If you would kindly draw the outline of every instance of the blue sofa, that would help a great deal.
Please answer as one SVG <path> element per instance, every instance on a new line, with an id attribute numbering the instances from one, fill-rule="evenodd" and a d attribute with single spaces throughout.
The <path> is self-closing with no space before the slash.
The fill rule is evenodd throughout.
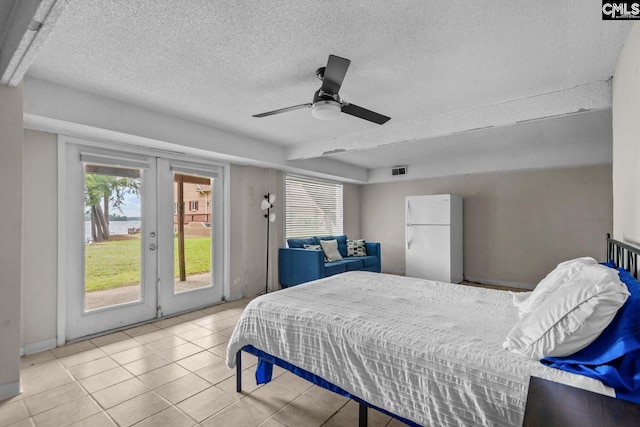
<path id="1" fill-rule="evenodd" d="M 347 257 L 347 235 L 339 236 L 318 236 L 302 239 L 291 239 L 287 241 L 288 247 L 279 249 L 279 277 L 280 285 L 284 288 L 315 280 L 348 271 L 362 271 L 381 272 L 381 254 L 380 243 L 374 242 L 365 242 L 367 256 Z M 321 240 L 333 240 L 337 240 L 338 250 L 344 260 L 332 262 L 325 262 L 323 250 L 304 249 L 304 245 L 319 245 Z"/>

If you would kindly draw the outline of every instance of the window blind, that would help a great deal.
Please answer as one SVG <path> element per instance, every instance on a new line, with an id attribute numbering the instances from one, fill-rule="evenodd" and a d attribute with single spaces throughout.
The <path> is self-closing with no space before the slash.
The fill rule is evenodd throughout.
<path id="1" fill-rule="evenodd" d="M 342 184 L 286 174 L 285 183 L 286 239 L 322 235 L 338 235 L 343 233 L 343 188 Z"/>
<path id="2" fill-rule="evenodd" d="M 136 157 L 132 156 L 128 157 L 99 153 L 80 153 L 80 158 L 81 162 L 95 164 L 99 165 L 118 166 L 126 168 L 134 168 L 147 169 L 150 167 L 148 158 Z"/>

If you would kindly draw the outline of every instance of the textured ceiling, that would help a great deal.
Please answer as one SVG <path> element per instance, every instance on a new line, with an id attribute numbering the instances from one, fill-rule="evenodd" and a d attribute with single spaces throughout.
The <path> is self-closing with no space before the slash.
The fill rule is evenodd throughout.
<path id="1" fill-rule="evenodd" d="M 609 80 L 630 24 L 601 21 L 599 0 L 583 0 L 518 2 L 499 0 L 488 2 L 452 1 L 291 1 L 278 0 L 242 2 L 199 0 L 166 1 L 72 0 L 45 43 L 28 72 L 30 76 L 170 114 L 291 148 L 320 140 L 343 138 L 365 132 L 374 145 L 387 143 L 374 124 L 346 115 L 328 122 L 313 119 L 308 108 L 257 120 L 252 114 L 308 102 L 320 84 L 314 71 L 325 64 L 330 53 L 352 60 L 340 93 L 343 99 L 392 117 L 387 126 L 398 127 L 420 120 Z M 331 157 L 369 168 L 408 162 L 417 156 L 428 156 L 430 144 L 412 144 L 404 150 L 382 148 L 380 152 L 370 149 Z M 452 142 L 450 155 L 467 150 L 460 137 Z M 502 132 L 482 134 L 510 138 Z"/>

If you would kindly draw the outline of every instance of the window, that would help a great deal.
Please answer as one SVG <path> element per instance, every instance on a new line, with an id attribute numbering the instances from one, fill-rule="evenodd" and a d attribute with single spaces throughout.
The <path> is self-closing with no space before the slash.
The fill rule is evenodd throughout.
<path id="1" fill-rule="evenodd" d="M 190 211 L 197 211 L 198 209 L 198 201 L 190 201 L 189 203 L 189 207 Z"/>
<path id="2" fill-rule="evenodd" d="M 286 225 L 286 239 L 319 235 L 338 235 L 343 233 L 343 188 L 342 184 L 297 176 L 287 175 L 285 179 Z"/>

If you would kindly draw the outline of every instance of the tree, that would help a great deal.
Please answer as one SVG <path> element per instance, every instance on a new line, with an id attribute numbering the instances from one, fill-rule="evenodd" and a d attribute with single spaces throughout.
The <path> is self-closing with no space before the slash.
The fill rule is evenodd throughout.
<path id="1" fill-rule="evenodd" d="M 133 178 L 116 176 L 93 173 L 86 173 L 85 178 L 85 205 L 88 209 L 87 214 L 90 214 L 92 241 L 99 242 L 110 239 L 109 224 L 109 210 L 110 206 L 117 209 L 122 213 L 121 207 L 125 201 L 125 194 L 139 194 L 140 186 L 140 178 Z"/>

